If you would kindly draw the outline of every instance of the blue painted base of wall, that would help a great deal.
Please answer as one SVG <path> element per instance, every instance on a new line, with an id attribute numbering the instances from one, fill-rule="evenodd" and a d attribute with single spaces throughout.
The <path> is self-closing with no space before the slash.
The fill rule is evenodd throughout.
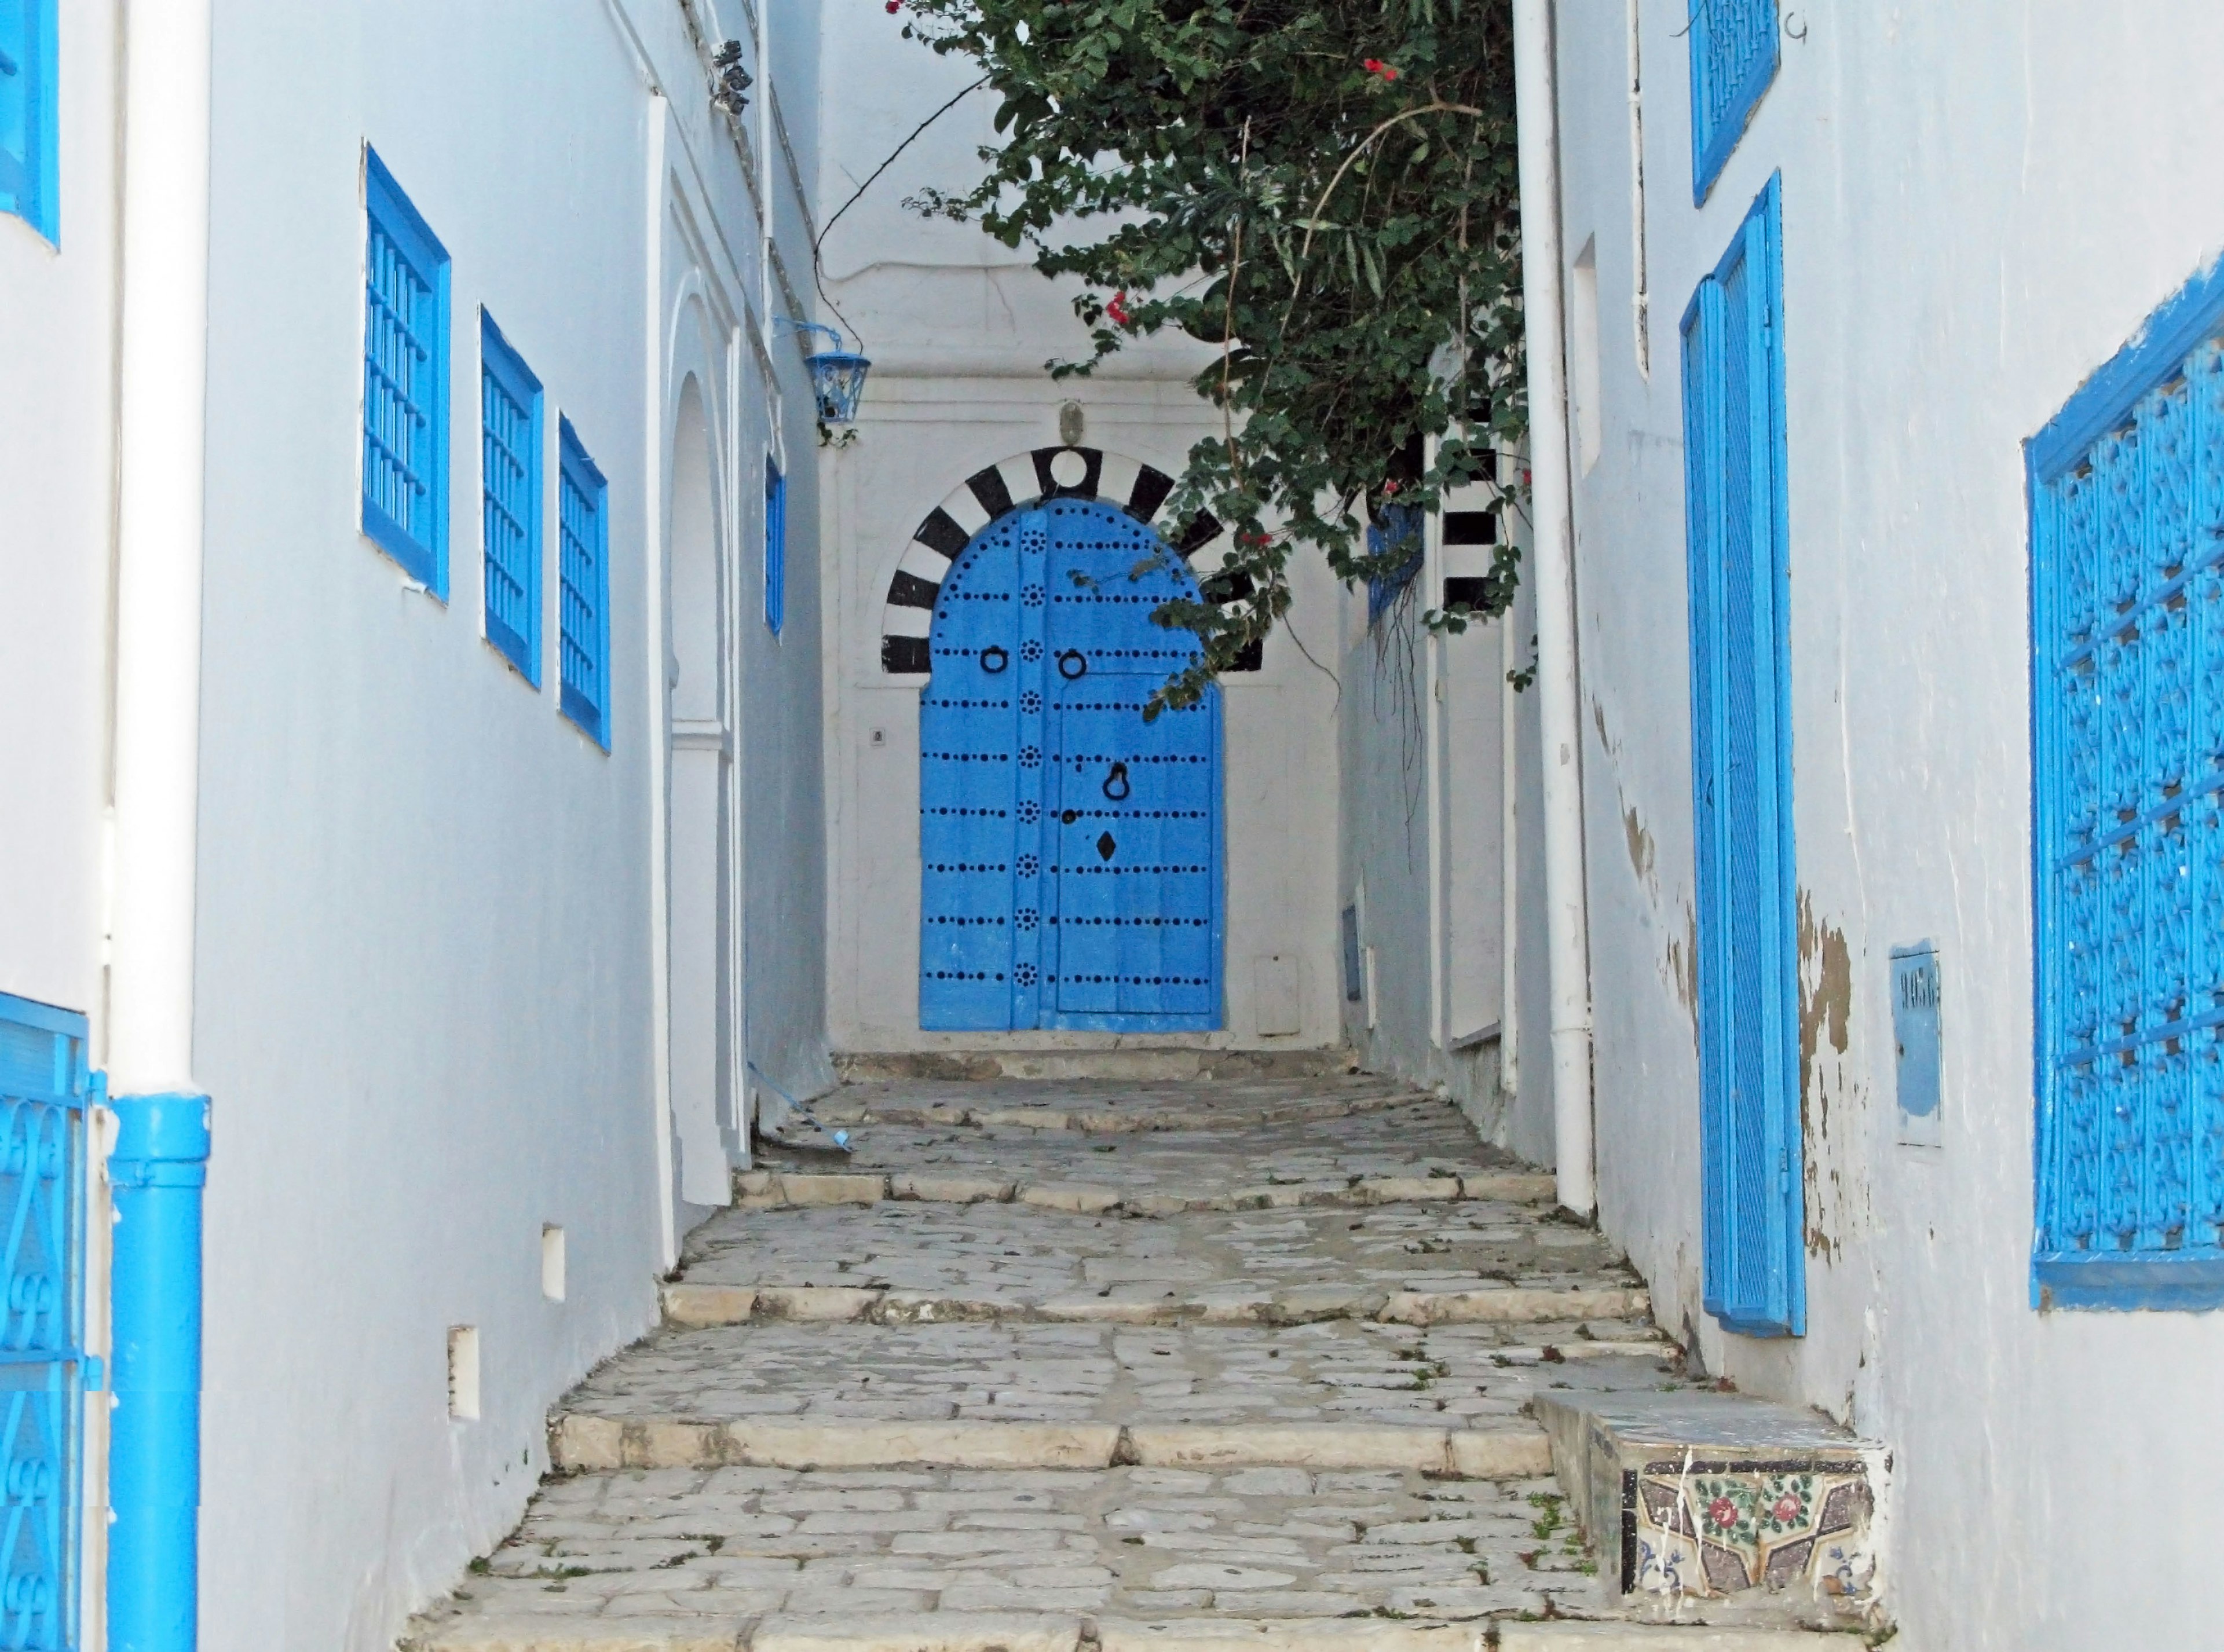
<path id="1" fill-rule="evenodd" d="M 2189 1311 L 2224 1308 L 2224 1251 L 2208 1249 L 2162 1253 L 2076 1253 L 2038 1256 L 2032 1264 L 2032 1305 L 2039 1308 Z"/>

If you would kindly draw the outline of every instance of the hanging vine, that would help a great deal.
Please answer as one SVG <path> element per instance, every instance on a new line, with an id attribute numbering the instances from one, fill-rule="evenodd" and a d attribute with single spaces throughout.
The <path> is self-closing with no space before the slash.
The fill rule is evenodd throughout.
<path id="1" fill-rule="evenodd" d="M 1054 377 L 1084 375 L 1131 341 L 1170 331 L 1220 347 L 1195 388 L 1223 413 L 1222 432 L 1195 444 L 1164 511 L 1175 521 L 1206 514 L 1231 530 L 1233 554 L 1206 600 L 1168 602 L 1153 617 L 1199 637 L 1203 659 L 1161 687 L 1159 700 L 1182 706 L 1264 640 L 1290 608 L 1290 558 L 1310 546 L 1347 583 L 1385 577 L 1406 550 L 1369 555 L 1363 531 L 1390 503 L 1434 509 L 1448 488 L 1497 482 L 1488 453 L 1525 435 L 1511 31 L 1507 0 L 887 0 L 910 36 L 976 64 L 1000 103 L 978 181 L 910 198 L 917 211 L 975 222 L 1008 245 L 1032 247 L 1039 270 L 1084 283 L 1074 306 L 1093 343 L 1085 359 L 1046 363 Z M 1505 611 L 1516 589 L 1518 555 L 1501 540 L 1481 603 L 1425 615 L 1440 629 Z"/>

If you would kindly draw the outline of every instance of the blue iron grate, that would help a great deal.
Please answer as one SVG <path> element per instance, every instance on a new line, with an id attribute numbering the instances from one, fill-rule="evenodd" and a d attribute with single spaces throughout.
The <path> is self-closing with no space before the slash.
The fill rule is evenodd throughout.
<path id="1" fill-rule="evenodd" d="M 65 1652 L 77 1646 L 84 1397 L 91 1366 L 84 1351 L 85 1109 L 98 1082 L 85 1069 L 83 1018 L 0 993 L 0 1213 L 5 1213 L 5 1296 L 0 1313 L 0 1646 Z"/>
<path id="2" fill-rule="evenodd" d="M 58 242 L 58 121 L 55 0 L 0 0 L 0 211 L 20 216 L 51 242 Z"/>
<path id="3" fill-rule="evenodd" d="M 445 599 L 446 593 L 446 477 L 449 259 L 374 151 L 366 153 L 367 223 L 363 470 L 363 530 L 413 576 Z"/>
<path id="4" fill-rule="evenodd" d="M 2224 1305 L 2224 283 L 2215 275 L 2183 293 L 2031 444 L 2038 1093 L 2033 1294 L 2060 1305 L 2143 1307 Z"/>
<path id="5" fill-rule="evenodd" d="M 564 712 L 608 750 L 610 743 L 608 647 L 607 484 L 567 419 L 559 421 L 559 596 L 561 701 Z"/>
<path id="6" fill-rule="evenodd" d="M 482 312 L 482 448 L 483 585 L 486 637 L 525 677 L 537 686 L 540 577 L 541 419 L 542 387 L 490 318 Z"/>
<path id="7" fill-rule="evenodd" d="M 1690 0 L 1689 30 L 1695 205 L 1703 203 L 1777 71 L 1780 56 L 1777 0 Z"/>

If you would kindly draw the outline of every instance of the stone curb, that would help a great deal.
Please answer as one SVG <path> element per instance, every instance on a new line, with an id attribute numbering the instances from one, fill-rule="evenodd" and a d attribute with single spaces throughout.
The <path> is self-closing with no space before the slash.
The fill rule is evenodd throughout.
<path id="1" fill-rule="evenodd" d="M 762 1320 L 898 1325 L 966 1322 L 1103 1323 L 1146 1326 L 1207 1325 L 1293 1326 L 1351 1318 L 1411 1325 L 1498 1324 L 1642 1319 L 1652 1312 L 1648 1291 L 1640 1287 L 1504 1287 L 1456 1292 L 1342 1293 L 1314 1288 L 1286 1296 L 1229 1296 L 1143 1302 L 1085 1295 L 1033 1300 L 996 1296 L 970 1297 L 869 1287 L 734 1285 L 682 1282 L 662 1287 L 663 1317 L 673 1327 L 699 1328 Z M 1563 1344 L 1563 1356 L 1626 1349 L 1643 1344 Z"/>
<path id="2" fill-rule="evenodd" d="M 1527 1478 L 1551 1472 L 1550 1439 L 1540 1428 L 1480 1430 L 1332 1424 L 1137 1425 L 980 1422 L 713 1422 L 674 1417 L 624 1419 L 565 1412 L 551 1421 L 551 1466 L 566 1472 L 731 1466 L 807 1469 L 930 1466 L 982 1469 L 1101 1469 L 1126 1465 L 1158 1467 L 1293 1466 L 1329 1470 L 1412 1469 L 1455 1479 Z"/>
<path id="3" fill-rule="evenodd" d="M 1314 1207 L 1362 1207 L 1413 1201 L 1484 1201 L 1547 1205 L 1555 1198 L 1556 1182 L 1548 1173 L 1495 1171 L 1455 1176 L 1374 1177 L 1340 1182 L 1273 1183 L 1210 1195 L 1196 1191 L 1128 1191 L 1113 1185 L 1058 1182 L 1025 1183 L 987 1178 L 865 1173 L 827 1173 L 758 1170 L 735 1173 L 733 1183 L 736 1208 L 755 1210 L 875 1204 L 885 1199 L 952 1203 L 1017 1202 L 1077 1214 L 1163 1216 L 1194 1212 L 1235 1212 Z"/>
<path id="4" fill-rule="evenodd" d="M 1842 1634 L 1833 1640 L 1823 1640 L 1821 1632 L 1791 1630 L 1652 1624 L 1622 1622 L 1559 1622 L 1552 1623 L 1505 1623 L 1498 1625 L 1497 1652 L 1815 1652 L 1818 1647 L 1852 1647 L 1855 1643 Z"/>

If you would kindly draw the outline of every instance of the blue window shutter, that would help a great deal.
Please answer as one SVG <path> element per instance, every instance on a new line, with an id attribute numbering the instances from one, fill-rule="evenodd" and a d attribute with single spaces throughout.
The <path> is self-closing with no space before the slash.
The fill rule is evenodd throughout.
<path id="1" fill-rule="evenodd" d="M 2037 1117 L 2032 1296 L 2039 1306 L 2141 1308 L 2224 1307 L 2224 271 L 2211 269 L 2169 300 L 2026 446 L 2031 564 Z"/>
<path id="2" fill-rule="evenodd" d="M 365 149 L 366 243 L 362 525 L 365 534 L 443 601 L 447 597 L 449 256 L 376 154 Z"/>
<path id="3" fill-rule="evenodd" d="M 784 476 L 769 457 L 766 463 L 765 507 L 765 539 L 763 575 L 764 615 L 766 625 L 777 636 L 784 625 L 786 542 L 786 485 Z"/>
<path id="4" fill-rule="evenodd" d="M 1746 218 L 1718 268 L 1702 281 L 1683 319 L 1694 808 L 1698 911 L 1702 1156 L 1706 1307 L 1728 1327 L 1749 1335 L 1804 1332 L 1803 1160 L 1798 1092 L 1794 853 L 1791 817 L 1785 402 L 1782 332 L 1779 182 L 1772 178 Z"/>
<path id="5" fill-rule="evenodd" d="M 569 419 L 559 419 L 559 643 L 562 711 L 608 751 L 610 746 L 608 522 L 607 482 L 584 448 Z"/>
<path id="6" fill-rule="evenodd" d="M 18 215 L 52 243 L 59 243 L 58 112 L 58 62 L 55 0 L 0 0 L 0 211 Z"/>
<path id="7" fill-rule="evenodd" d="M 1775 74 L 1779 62 L 1778 0 L 1690 0 L 1689 44 L 1695 205 L 1703 203 Z"/>
<path id="8" fill-rule="evenodd" d="M 486 638 L 537 688 L 540 681 L 539 651 L 540 600 L 542 463 L 542 386 L 484 311 L 481 312 L 483 582 Z"/>

